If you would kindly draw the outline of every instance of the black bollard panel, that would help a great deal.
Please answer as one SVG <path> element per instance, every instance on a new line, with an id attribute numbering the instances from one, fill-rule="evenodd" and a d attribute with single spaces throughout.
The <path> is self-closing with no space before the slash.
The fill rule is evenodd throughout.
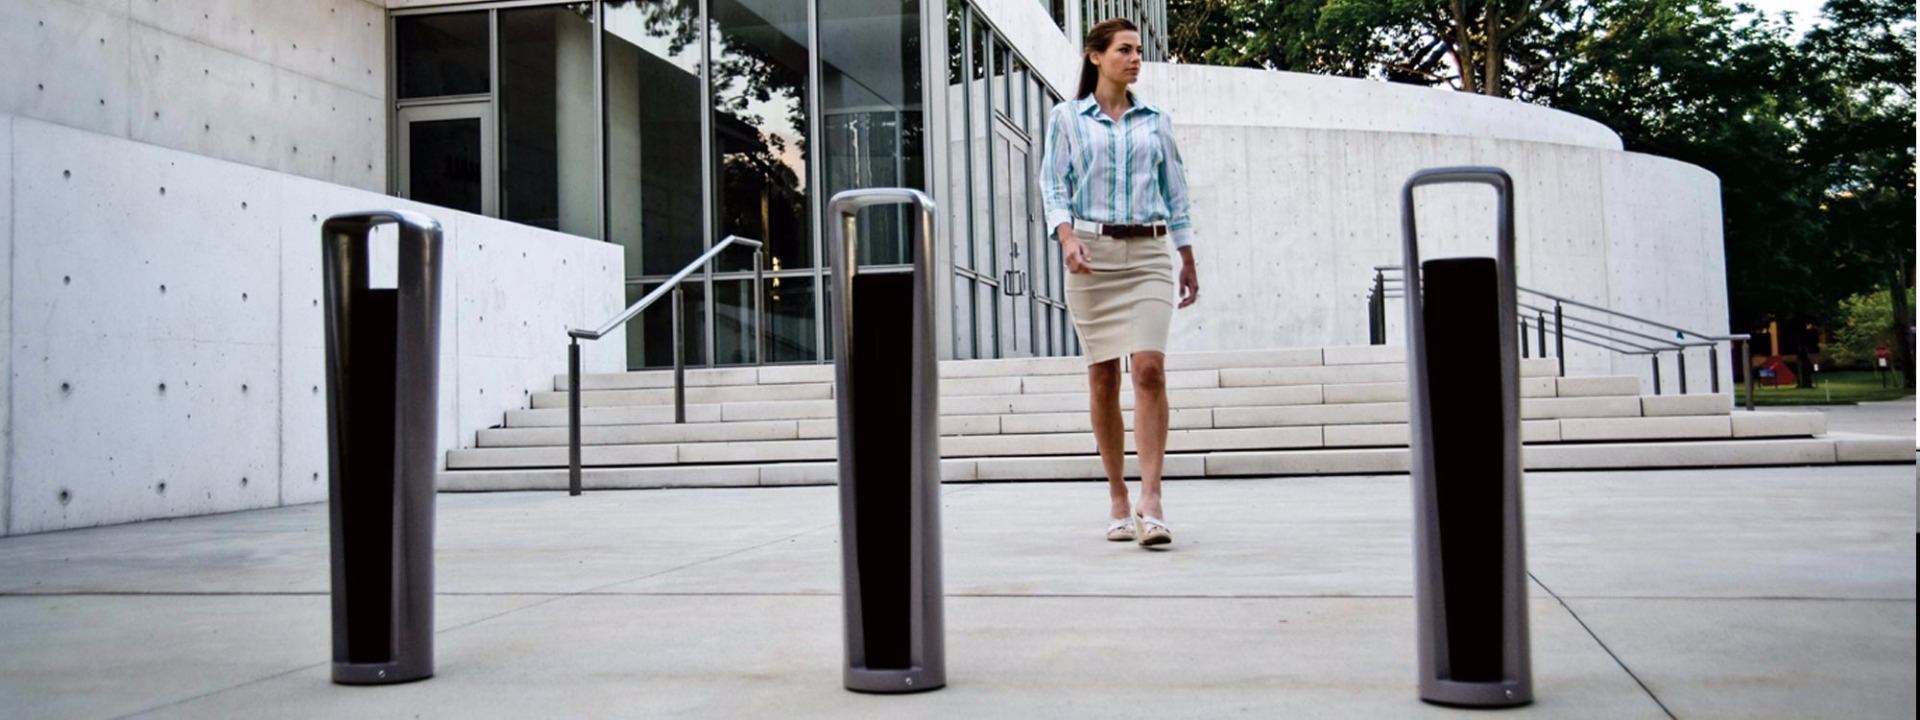
<path id="1" fill-rule="evenodd" d="M 1513 268 L 1512 181 L 1497 168 L 1443 168 L 1416 173 L 1403 191 L 1412 471 L 1415 518 L 1416 602 L 1419 637 L 1420 694 L 1425 702 L 1464 707 L 1508 707 L 1532 702 L 1522 507 L 1517 308 Z M 1420 261 L 1412 194 L 1417 186 L 1461 182 L 1490 184 L 1499 192 L 1499 257 L 1459 257 Z"/>
<path id="2" fill-rule="evenodd" d="M 861 692 L 888 693 L 917 692 L 945 687 L 939 506 L 940 494 L 938 399 L 931 236 L 932 201 L 916 190 L 872 189 L 841 192 L 829 202 L 834 321 L 846 648 L 845 688 Z M 856 219 L 862 207 L 916 204 L 913 267 L 858 268 Z"/>
<path id="3" fill-rule="evenodd" d="M 1434 496 L 1441 567 L 1447 569 L 1440 584 L 1446 637 L 1474 639 L 1448 644 L 1448 666 L 1452 680 L 1496 683 L 1503 677 L 1502 564 L 1505 456 L 1501 392 L 1496 261 L 1492 258 L 1456 258 L 1426 261 L 1421 268 L 1427 338 L 1444 338 L 1447 351 L 1428 355 L 1428 377 L 1441 379 L 1428 387 L 1433 459 Z"/>
<path id="4" fill-rule="evenodd" d="M 333 216 L 323 224 L 333 631 L 333 680 L 342 684 L 387 684 L 424 679 L 433 675 L 433 548 L 439 346 L 441 228 L 434 220 L 412 212 L 378 211 Z M 399 234 L 397 289 L 373 289 L 369 281 L 369 232 L 384 223 L 397 223 Z"/>

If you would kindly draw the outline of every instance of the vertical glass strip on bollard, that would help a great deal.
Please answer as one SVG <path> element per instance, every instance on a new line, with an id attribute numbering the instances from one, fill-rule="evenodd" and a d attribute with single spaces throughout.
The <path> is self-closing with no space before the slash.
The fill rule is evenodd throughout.
<path id="1" fill-rule="evenodd" d="M 333 681 L 342 684 L 386 684 L 424 679 L 433 675 L 433 556 L 442 238 L 441 224 L 425 215 L 404 211 L 375 211 L 334 215 L 323 224 L 323 243 L 333 635 Z M 373 289 L 370 283 L 369 234 L 375 226 L 396 223 L 399 235 L 397 289 Z"/>
<path id="2" fill-rule="evenodd" d="M 835 195 L 828 204 L 838 427 L 839 477 L 847 663 L 844 678 L 846 689 L 863 692 L 896 693 L 932 690 L 945 686 L 942 571 L 940 540 L 940 456 L 932 225 L 933 201 L 920 191 L 901 188 L 849 190 Z M 915 204 L 912 270 L 859 268 L 854 223 L 861 207 Z"/>
<path id="3" fill-rule="evenodd" d="M 1496 167 L 1423 169 L 1403 186 L 1403 221 L 1413 496 L 1415 501 L 1415 579 L 1421 699 L 1432 703 L 1474 707 L 1505 707 L 1532 702 L 1523 516 L 1513 190 L 1512 178 Z M 1412 194 L 1417 186 L 1451 183 L 1486 183 L 1497 189 L 1499 206 L 1497 258 L 1473 257 L 1420 260 Z M 1429 352 L 1433 342 L 1442 342 L 1445 352 Z"/>

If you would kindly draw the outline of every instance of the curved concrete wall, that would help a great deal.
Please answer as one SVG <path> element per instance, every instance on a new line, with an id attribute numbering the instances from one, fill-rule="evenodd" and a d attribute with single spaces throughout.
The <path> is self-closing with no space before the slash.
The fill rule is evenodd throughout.
<path id="1" fill-rule="evenodd" d="M 1520 284 L 1704 333 L 1727 333 L 1727 311 L 1718 181 L 1712 174 L 1685 163 L 1621 151 L 1618 138 L 1597 123 L 1551 109 L 1451 92 L 1356 80 L 1227 68 L 1149 64 L 1138 91 L 1173 115 L 1193 190 L 1204 300 L 1177 314 L 1171 344 L 1175 351 L 1364 344 L 1367 340 L 1367 294 L 1375 266 L 1402 263 L 1399 189 L 1415 171 L 1439 165 L 1493 165 L 1514 177 Z M 1415 196 L 1424 257 L 1493 254 L 1493 193 L 1485 187 L 1424 188 Z M 1652 392 L 1648 361 L 1569 343 L 1569 373 L 1641 374 Z M 1692 391 L 1705 388 L 1705 350 L 1689 353 Z M 1399 343 L 1404 307 L 1396 300 L 1389 303 L 1389 338 Z M 1664 378 L 1672 393 L 1674 367 L 1669 353 Z M 1723 383 L 1730 375 L 1729 354 L 1721 352 Z"/>

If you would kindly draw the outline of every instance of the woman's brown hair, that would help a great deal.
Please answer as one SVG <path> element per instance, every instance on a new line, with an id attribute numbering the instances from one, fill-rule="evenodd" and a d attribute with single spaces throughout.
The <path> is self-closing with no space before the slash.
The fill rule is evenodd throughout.
<path id="1" fill-rule="evenodd" d="M 1139 32 L 1137 26 L 1126 18 L 1117 17 L 1102 21 L 1094 25 L 1088 33 L 1083 48 L 1082 65 L 1078 90 L 1075 98 L 1085 98 L 1094 92 L 1099 78 L 1099 70 L 1085 54 L 1090 53 L 1104 52 L 1111 46 L 1114 36 L 1121 31 Z"/>

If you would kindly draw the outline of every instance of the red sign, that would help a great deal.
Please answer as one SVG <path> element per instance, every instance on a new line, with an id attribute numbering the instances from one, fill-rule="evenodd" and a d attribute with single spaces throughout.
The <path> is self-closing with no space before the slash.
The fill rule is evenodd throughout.
<path id="1" fill-rule="evenodd" d="M 1889 357 L 1890 352 L 1887 347 L 1882 346 L 1875 349 L 1875 357 L 1884 359 Z"/>

